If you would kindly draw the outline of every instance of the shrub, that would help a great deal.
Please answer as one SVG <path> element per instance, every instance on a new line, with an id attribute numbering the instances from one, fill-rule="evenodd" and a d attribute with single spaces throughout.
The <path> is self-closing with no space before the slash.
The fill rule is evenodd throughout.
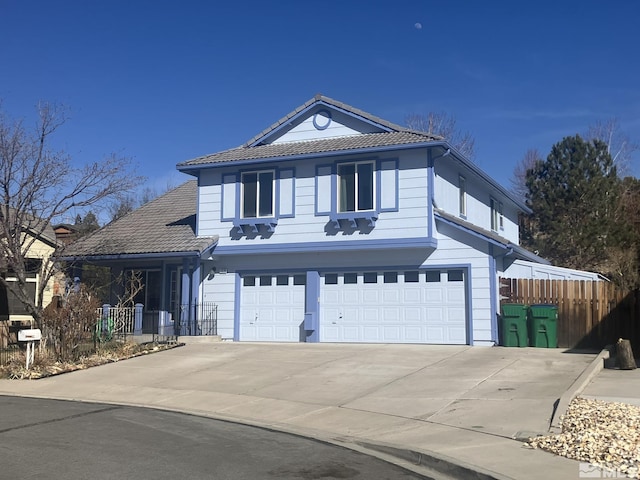
<path id="1" fill-rule="evenodd" d="M 95 350 L 94 337 L 95 328 L 98 318 L 97 309 L 101 306 L 97 296 L 82 285 L 77 290 L 72 289 L 62 297 L 58 297 L 43 311 L 43 339 L 53 351 L 58 360 L 73 360 L 78 358 L 81 354 L 86 353 L 87 347 Z"/>

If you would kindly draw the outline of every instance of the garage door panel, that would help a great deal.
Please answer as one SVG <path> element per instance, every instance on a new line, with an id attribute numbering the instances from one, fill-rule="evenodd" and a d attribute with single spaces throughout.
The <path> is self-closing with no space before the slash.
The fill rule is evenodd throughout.
<path id="1" fill-rule="evenodd" d="M 363 337 L 365 342 L 370 343 L 382 342 L 381 327 L 377 326 L 365 326 L 362 330 Z"/>
<path id="2" fill-rule="evenodd" d="M 417 288 L 412 287 L 402 290 L 402 296 L 403 304 L 419 304 L 423 303 L 422 298 L 422 288 Z"/>
<path id="3" fill-rule="evenodd" d="M 409 343 L 422 343 L 426 340 L 423 337 L 423 328 L 418 326 L 406 326 L 404 329 L 404 340 Z"/>
<path id="4" fill-rule="evenodd" d="M 424 292 L 425 299 L 425 303 L 432 304 L 442 304 L 444 300 L 444 293 L 441 287 L 434 287 L 436 288 L 425 289 Z"/>
<path id="5" fill-rule="evenodd" d="M 386 325 L 383 329 L 383 338 L 388 342 L 400 342 L 402 339 L 402 328 L 399 326 L 390 326 Z"/>
<path id="6" fill-rule="evenodd" d="M 430 326 L 426 328 L 427 336 L 427 343 L 445 343 L 444 327 Z"/>
<path id="7" fill-rule="evenodd" d="M 466 344 L 466 293 L 462 270 L 436 271 L 406 272 L 361 272 L 356 275 L 350 273 L 346 284 L 347 275 L 331 274 L 331 283 L 321 282 L 320 321 L 320 341 L 339 342 L 445 343 Z"/>
<path id="8" fill-rule="evenodd" d="M 399 323 L 403 321 L 401 313 L 400 308 L 396 307 L 392 308 L 386 307 L 388 308 L 383 308 L 382 313 L 382 322 L 385 324 L 395 323 Z"/>
<path id="9" fill-rule="evenodd" d="M 253 276 L 243 277 L 240 294 L 240 320 L 239 339 L 245 341 L 279 341 L 296 342 L 300 341 L 300 329 L 304 319 L 305 284 L 295 286 L 292 275 L 278 274 L 277 281 L 275 275 L 270 276 L 264 274 L 259 277 Z"/>
<path id="10" fill-rule="evenodd" d="M 396 288 L 393 289 L 384 290 L 380 293 L 382 293 L 382 297 L 383 303 L 388 304 L 392 304 L 399 305 L 401 300 L 400 301 L 401 294 L 400 290 Z"/>

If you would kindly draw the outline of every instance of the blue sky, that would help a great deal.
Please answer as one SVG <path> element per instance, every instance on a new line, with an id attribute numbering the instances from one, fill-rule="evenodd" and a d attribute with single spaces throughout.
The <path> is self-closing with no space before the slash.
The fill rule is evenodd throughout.
<path id="1" fill-rule="evenodd" d="M 131 157 L 156 189 L 189 177 L 176 173 L 175 163 L 239 145 L 319 92 L 401 125 L 408 113 L 447 112 L 457 119 L 458 127 L 476 137 L 476 163 L 507 188 L 514 167 L 528 149 L 537 148 L 545 156 L 563 136 L 584 132 L 593 123 L 616 117 L 626 134 L 640 143 L 640 3 L 635 1 L 511 1 L 351 0 L 314 2 L 302 1 L 172 1 L 0 0 L 0 93 L 5 111 L 15 117 L 33 118 L 35 104 L 42 100 L 64 104 L 71 115 L 56 139 L 78 163 L 100 159 L 113 152 Z M 640 171 L 640 153 L 636 153 L 632 167 L 636 177 Z"/>

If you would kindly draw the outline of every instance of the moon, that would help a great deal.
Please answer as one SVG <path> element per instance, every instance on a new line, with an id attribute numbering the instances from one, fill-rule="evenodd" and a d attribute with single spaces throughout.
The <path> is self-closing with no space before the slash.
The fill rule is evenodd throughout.
<path id="1" fill-rule="evenodd" d="M 418 22 L 416 23 L 415 23 L 414 27 L 418 30 L 422 29 L 422 24 Z"/>

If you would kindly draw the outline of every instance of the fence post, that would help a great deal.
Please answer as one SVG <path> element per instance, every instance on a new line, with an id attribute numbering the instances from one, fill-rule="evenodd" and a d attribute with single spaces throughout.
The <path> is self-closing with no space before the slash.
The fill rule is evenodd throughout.
<path id="1" fill-rule="evenodd" d="M 98 335 L 102 336 L 105 331 L 108 330 L 108 324 L 109 312 L 111 307 L 110 304 L 103 304 L 102 307 L 102 316 L 99 322 L 99 328 Z"/>
<path id="2" fill-rule="evenodd" d="M 142 326 L 143 312 L 143 304 L 137 303 L 139 304 L 135 304 L 134 330 L 134 335 L 140 335 L 142 334 L 142 330 L 143 324 Z"/>

